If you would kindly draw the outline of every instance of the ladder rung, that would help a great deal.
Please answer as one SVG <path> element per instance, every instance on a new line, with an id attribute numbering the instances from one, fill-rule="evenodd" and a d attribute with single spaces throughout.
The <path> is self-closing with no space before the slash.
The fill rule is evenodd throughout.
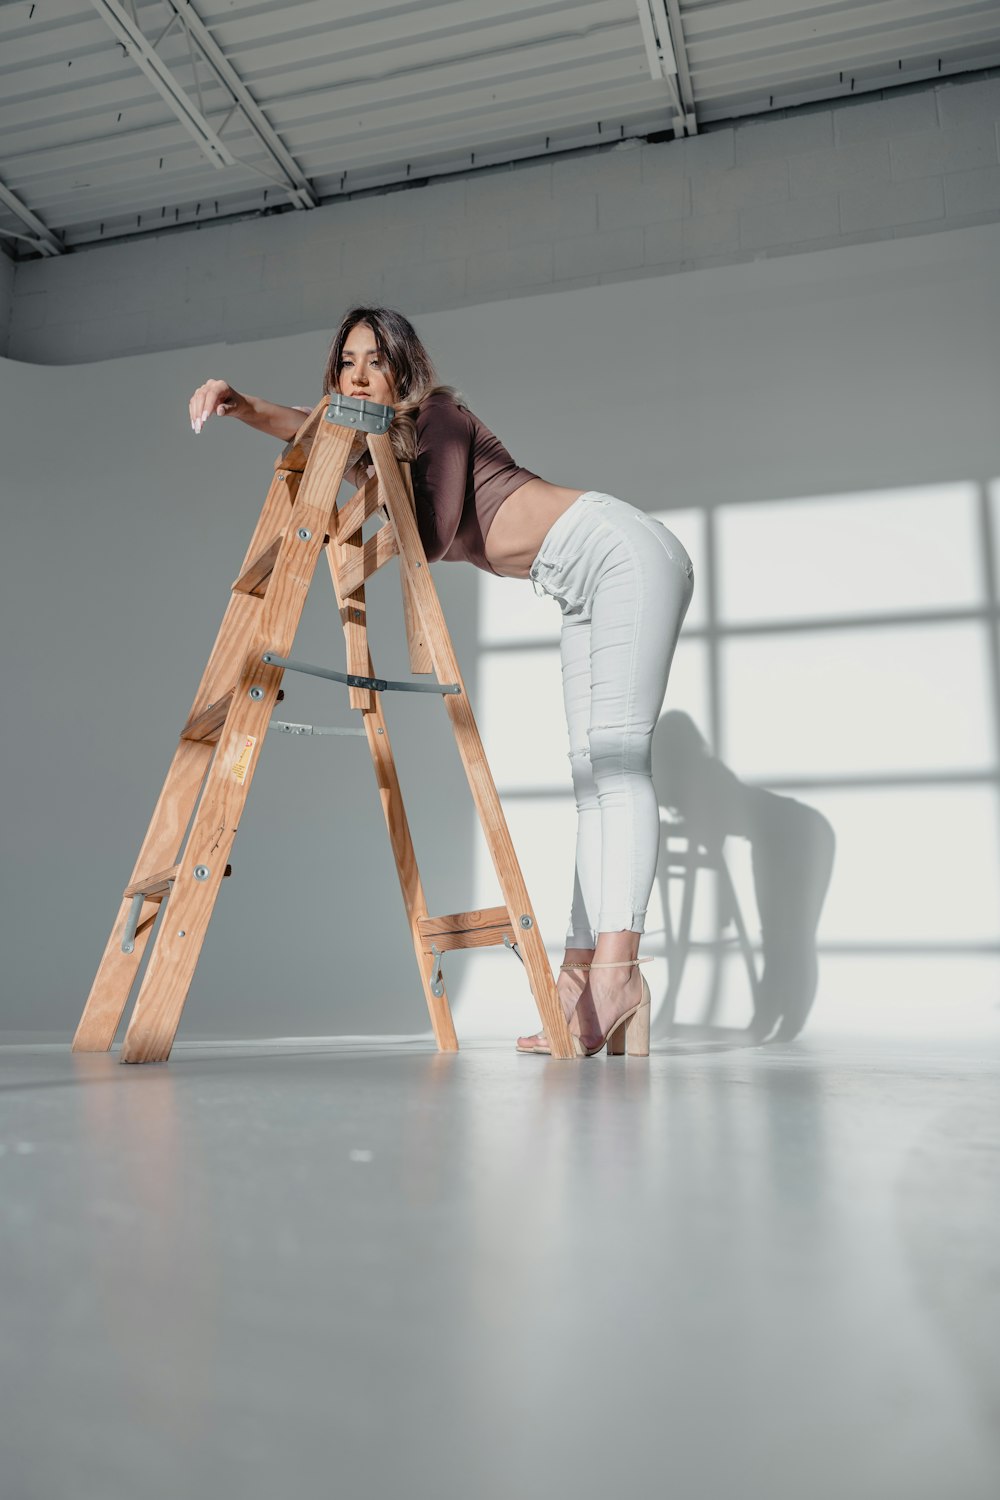
<path id="1" fill-rule="evenodd" d="M 344 598 L 348 598 L 388 561 L 399 553 L 391 526 L 385 525 L 359 547 L 342 549 L 339 576 L 341 591 Z"/>
<path id="2" fill-rule="evenodd" d="M 235 691 L 235 686 L 225 695 L 191 718 L 185 726 L 180 735 L 180 739 L 209 743 L 217 741 L 232 702 Z M 285 698 L 284 689 L 279 689 L 276 701 L 281 702 Z"/>
<path id="3" fill-rule="evenodd" d="M 184 740 L 207 742 L 217 741 L 232 702 L 236 687 L 229 690 L 223 697 L 215 701 L 189 720 L 182 731 L 180 738 Z"/>
<path id="4" fill-rule="evenodd" d="M 123 894 L 126 899 L 140 895 L 149 900 L 161 900 L 169 894 L 170 888 L 178 873 L 180 866 L 174 865 L 162 871 L 143 878 L 127 887 Z M 231 863 L 226 865 L 224 877 L 230 876 L 232 871 Z"/>
<path id="5" fill-rule="evenodd" d="M 175 865 L 158 873 L 147 876 L 127 887 L 123 894 L 125 898 L 129 898 L 140 895 L 152 900 L 161 900 L 168 894 L 170 885 L 176 877 L 180 865 Z"/>
<path id="6" fill-rule="evenodd" d="M 266 549 L 250 562 L 232 586 L 232 591 L 249 594 L 259 598 L 264 596 L 284 535 L 279 533 L 271 542 Z"/>
<path id="7" fill-rule="evenodd" d="M 425 941 L 426 951 L 430 951 L 431 939 L 440 951 L 502 944 L 506 935 L 515 943 L 517 936 L 505 905 L 493 908 L 418 919 L 418 929 Z"/>
<path id="8" fill-rule="evenodd" d="M 250 562 L 232 586 L 232 591 L 245 593 L 258 598 L 264 597 L 285 533 L 280 533 L 263 552 Z M 331 539 L 327 535 L 324 539 L 324 545 Z"/>
<path id="9" fill-rule="evenodd" d="M 369 517 L 382 507 L 377 476 L 371 476 L 337 511 L 337 539 L 343 542 L 357 533 Z"/>

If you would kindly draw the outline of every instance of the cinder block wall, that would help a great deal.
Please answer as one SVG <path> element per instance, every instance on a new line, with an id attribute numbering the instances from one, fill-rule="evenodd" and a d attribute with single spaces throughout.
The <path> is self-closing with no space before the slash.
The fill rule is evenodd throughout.
<path id="1" fill-rule="evenodd" d="M 414 314 L 546 291 L 631 279 L 1000 220 L 1000 69 L 737 122 L 684 141 L 654 144 L 631 139 L 599 151 L 472 173 L 419 187 L 338 202 L 320 209 L 169 233 L 17 265 L 11 298 L 7 354 L 18 361 L 63 364 L 221 341 L 234 343 L 330 327 L 352 301 L 381 301 Z"/>

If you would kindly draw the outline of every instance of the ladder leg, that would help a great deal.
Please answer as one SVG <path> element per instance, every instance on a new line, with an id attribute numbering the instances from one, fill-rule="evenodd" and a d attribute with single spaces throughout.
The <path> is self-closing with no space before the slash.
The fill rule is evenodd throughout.
<path id="1" fill-rule="evenodd" d="M 121 904 L 72 1043 L 72 1051 L 106 1051 L 111 1048 L 133 984 L 147 946 L 159 903 L 147 900 L 142 907 L 132 953 L 122 953 L 121 944 L 132 901 L 126 897 Z M 199 792 L 213 746 L 181 740 L 177 748 L 133 872 L 133 878 L 174 862 Z"/>
<path id="2" fill-rule="evenodd" d="M 71 1046 L 74 1051 L 106 1051 L 111 1048 L 149 939 L 159 902 L 148 901 L 142 907 L 133 952 L 121 952 L 121 940 L 132 901 L 123 899 Z M 180 739 L 132 873 L 132 881 L 175 862 L 214 751 L 212 743 Z M 260 601 L 235 592 L 230 599 L 189 715 L 189 721 L 222 697 L 233 681 Z M 268 540 L 285 526 L 298 489 L 300 472 L 279 461 L 246 556 L 246 561 L 259 553 Z M 304 455 L 290 449 L 289 462 L 304 464 Z"/>
<path id="3" fill-rule="evenodd" d="M 425 940 L 420 932 L 419 921 L 429 915 L 387 731 L 380 705 L 362 716 L 367 735 L 384 815 L 397 870 L 421 981 L 436 1042 L 440 1051 L 453 1052 L 458 1050 L 458 1042 L 447 994 L 443 986 L 441 996 L 434 995 L 431 983 L 435 962 L 433 954 L 424 951 Z"/>
<path id="4" fill-rule="evenodd" d="M 165 1061 L 169 1053 L 226 866 L 275 702 L 282 674 L 281 669 L 259 663 L 264 646 L 257 641 L 247 654 L 222 731 L 208 770 L 201 797 L 122 1048 L 122 1062 Z M 252 699 L 251 689 L 263 694 Z"/>
<path id="5" fill-rule="evenodd" d="M 424 636 L 419 610 L 413 597 L 412 589 L 407 572 L 401 569 L 400 573 L 403 602 L 403 614 L 409 649 L 411 670 L 415 674 L 433 672 L 433 664 Z M 401 473 L 411 508 L 415 509 L 411 470 L 408 464 L 401 467 Z"/>
<path id="6" fill-rule="evenodd" d="M 352 434 L 327 426 L 318 432 L 290 520 L 280 540 L 264 601 L 257 602 L 240 668 L 166 911 L 123 1044 L 121 1062 L 163 1061 L 168 1058 L 280 687 L 282 668 L 261 661 L 267 649 L 282 657 L 291 649 L 348 457 Z"/>
<path id="7" fill-rule="evenodd" d="M 419 927 L 419 921 L 429 915 L 382 707 L 380 694 L 371 693 L 371 709 L 362 708 L 362 719 L 371 755 L 383 813 L 396 866 L 419 973 L 437 1046 L 440 1051 L 458 1051 L 458 1042 L 446 991 L 437 997 L 430 986 L 434 955 L 424 952 L 424 940 Z M 336 540 L 332 539 L 326 550 L 330 573 L 350 655 L 352 644 L 347 628 L 347 611 L 355 607 L 355 596 L 361 595 L 361 614 L 364 615 L 363 588 L 358 590 L 346 607 L 339 588 L 336 561 Z M 362 642 L 354 641 L 354 650 L 364 649 L 364 660 L 349 668 L 371 677 L 375 675 L 365 629 Z"/>
<path id="8" fill-rule="evenodd" d="M 387 434 L 372 434 L 368 441 L 382 493 L 389 502 L 388 512 L 395 534 L 401 568 L 405 574 L 409 593 L 420 616 L 427 647 L 439 682 L 456 682 L 462 692 L 443 696 L 484 835 L 522 955 L 529 982 L 554 1057 L 572 1058 L 576 1055 L 556 991 L 552 970 L 536 921 L 493 777 L 483 747 L 439 600 L 425 558 L 407 488 L 396 463 Z"/>

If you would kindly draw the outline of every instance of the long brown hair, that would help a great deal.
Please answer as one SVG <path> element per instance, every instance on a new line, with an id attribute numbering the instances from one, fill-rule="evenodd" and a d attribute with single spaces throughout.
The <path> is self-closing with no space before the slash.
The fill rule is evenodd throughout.
<path id="1" fill-rule="evenodd" d="M 324 391 L 329 394 L 338 390 L 346 340 L 352 328 L 361 322 L 371 329 L 379 356 L 390 369 L 395 392 L 394 415 L 388 434 L 397 460 L 413 461 L 417 455 L 415 414 L 421 402 L 433 392 L 446 391 L 461 405 L 465 404 L 461 394 L 453 387 L 440 382 L 428 353 L 411 322 L 400 312 L 386 307 L 354 307 L 345 314 L 332 340 L 324 373 Z"/>

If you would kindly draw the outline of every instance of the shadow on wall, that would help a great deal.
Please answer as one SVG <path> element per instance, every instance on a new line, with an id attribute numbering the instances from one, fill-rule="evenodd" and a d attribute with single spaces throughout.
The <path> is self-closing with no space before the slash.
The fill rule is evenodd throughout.
<path id="1" fill-rule="evenodd" d="M 731 925 L 747 966 L 754 1013 L 748 1029 L 754 1040 L 790 1040 L 801 1032 L 809 1015 L 818 985 L 816 931 L 834 866 L 835 834 L 828 820 L 815 809 L 795 799 L 745 784 L 712 753 L 693 720 L 683 712 L 671 711 L 662 716 L 652 739 L 652 774 L 661 808 L 666 810 L 665 849 L 658 871 L 665 922 L 669 978 L 667 998 L 658 1016 L 660 1035 L 674 1030 L 677 998 L 691 949 L 706 945 L 715 957 L 704 1021 L 711 1025 L 721 993 L 723 965 L 730 943 L 726 935 Z M 759 918 L 762 965 L 760 972 L 724 858 L 723 845 L 729 836 L 747 838 L 751 847 L 753 882 Z M 691 930 L 699 869 L 716 872 L 715 936 L 707 945 L 693 942 Z M 680 912 L 675 927 L 670 902 L 670 884 L 681 882 Z"/>

